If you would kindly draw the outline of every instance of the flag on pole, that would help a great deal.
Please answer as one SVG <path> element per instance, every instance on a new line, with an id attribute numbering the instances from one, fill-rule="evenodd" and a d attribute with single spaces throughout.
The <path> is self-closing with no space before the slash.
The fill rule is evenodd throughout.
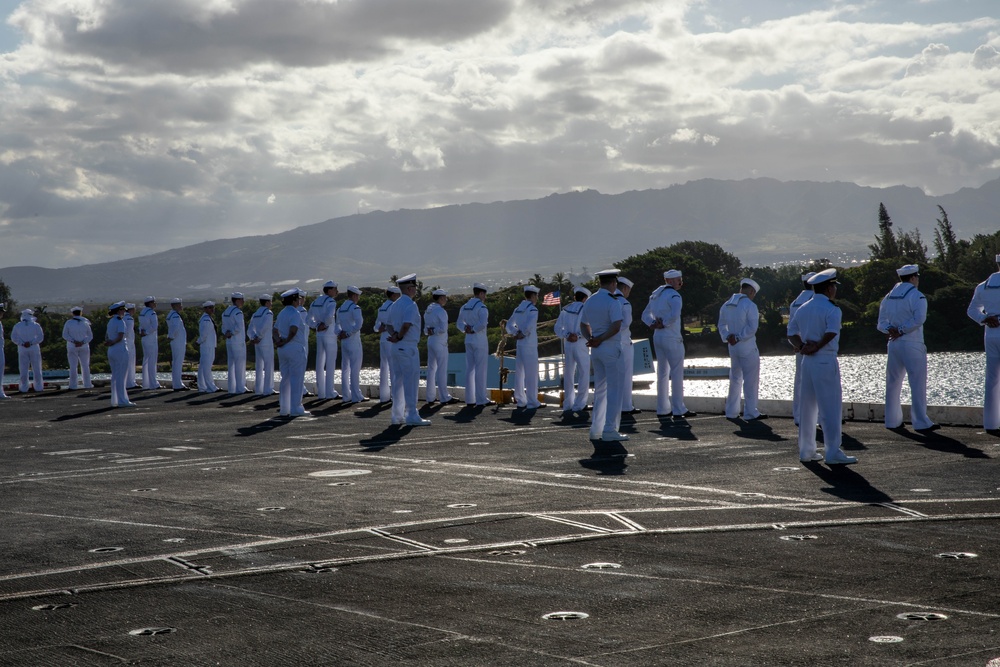
<path id="1" fill-rule="evenodd" d="M 560 291 L 556 291 L 550 292 L 544 295 L 542 302 L 542 306 L 557 306 L 561 304 L 560 297 Z"/>

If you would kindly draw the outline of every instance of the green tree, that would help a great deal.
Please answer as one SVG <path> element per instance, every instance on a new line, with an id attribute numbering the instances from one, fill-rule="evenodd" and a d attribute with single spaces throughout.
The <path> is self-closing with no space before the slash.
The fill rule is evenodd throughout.
<path id="1" fill-rule="evenodd" d="M 955 272 L 961 257 L 970 245 L 968 241 L 958 240 L 947 213 L 943 207 L 938 205 L 939 210 L 941 214 L 941 218 L 936 219 L 937 227 L 935 231 L 934 245 L 937 255 L 934 261 L 935 265 L 947 272 Z"/>
<path id="2" fill-rule="evenodd" d="M 871 252 L 870 258 L 873 260 L 886 259 L 893 259 L 900 255 L 896 237 L 892 228 L 893 224 L 884 203 L 880 203 L 878 214 L 878 223 L 879 233 L 875 236 L 876 242 L 868 246 Z"/>

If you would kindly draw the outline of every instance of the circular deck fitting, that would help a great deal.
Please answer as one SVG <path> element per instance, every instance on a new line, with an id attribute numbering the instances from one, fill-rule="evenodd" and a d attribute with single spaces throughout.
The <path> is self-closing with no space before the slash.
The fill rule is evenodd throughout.
<path id="1" fill-rule="evenodd" d="M 785 472 L 797 472 L 802 469 L 797 467 L 781 466 L 783 467 L 777 467 L 773 468 L 774 471 Z"/>
<path id="2" fill-rule="evenodd" d="M 597 562 L 593 563 L 589 563 L 581 566 L 581 569 L 593 569 L 597 570 L 612 569 L 618 569 L 622 568 L 622 565 L 618 563 L 606 562 Z"/>
<path id="3" fill-rule="evenodd" d="M 123 547 L 101 547 L 88 550 L 89 553 L 96 553 L 100 554 L 117 552 L 125 550 Z"/>
<path id="4" fill-rule="evenodd" d="M 869 637 L 869 641 L 876 643 L 899 643 L 903 641 L 903 638 L 898 636 L 873 636 Z"/>
<path id="5" fill-rule="evenodd" d="M 559 611 L 557 612 L 553 612 L 543 615 L 542 618 L 546 620 L 556 620 L 560 621 L 575 620 L 582 620 L 588 618 L 589 614 L 583 612 L 565 611 Z"/>
<path id="6" fill-rule="evenodd" d="M 159 490 L 156 488 L 135 488 L 137 489 L 132 489 L 132 492 L 153 492 Z"/>
<path id="7" fill-rule="evenodd" d="M 269 512 L 282 511 L 286 509 L 285 507 L 277 506 L 271 506 L 267 507 L 256 508 L 258 511 L 265 512 Z"/>
<path id="8" fill-rule="evenodd" d="M 945 620 L 949 617 L 943 614 L 934 612 L 907 612 L 896 615 L 899 620 L 922 621 L 938 621 Z"/>
<path id="9" fill-rule="evenodd" d="M 356 484 L 353 482 L 336 482 L 328 484 L 330 486 L 352 486 Z"/>
<path id="10" fill-rule="evenodd" d="M 128 635 L 137 636 L 151 636 L 169 634 L 175 633 L 177 631 L 175 628 L 167 627 L 147 627 L 129 631 Z"/>
<path id="11" fill-rule="evenodd" d="M 473 508 L 478 506 L 472 503 L 456 503 L 447 505 L 448 508 L 460 509 L 467 508 Z"/>
<path id="12" fill-rule="evenodd" d="M 309 473 L 309 476 L 314 477 L 337 477 L 356 476 L 369 474 L 373 471 L 362 469 L 342 469 L 338 470 L 326 470 Z"/>
<path id="13" fill-rule="evenodd" d="M 47 604 L 39 605 L 32 607 L 32 610 L 37 611 L 52 611 L 66 609 L 78 606 L 74 603 L 53 603 L 51 604 Z"/>
<path id="14" fill-rule="evenodd" d="M 938 553 L 935 557 L 943 559 L 971 559 L 979 557 L 977 554 L 970 552 L 945 552 L 943 553 Z"/>
<path id="15" fill-rule="evenodd" d="M 163 540 L 163 542 L 170 543 L 181 543 L 187 540 L 186 539 L 186 538 L 179 537 L 177 538 L 167 538 Z"/>
<path id="16" fill-rule="evenodd" d="M 509 549 L 504 550 L 496 550 L 488 552 L 488 555 L 493 556 L 516 556 L 523 555 L 527 552 L 525 550 Z"/>
<path id="17" fill-rule="evenodd" d="M 785 535 L 778 538 L 785 541 L 801 541 L 814 540 L 818 539 L 818 536 L 814 535 Z"/>

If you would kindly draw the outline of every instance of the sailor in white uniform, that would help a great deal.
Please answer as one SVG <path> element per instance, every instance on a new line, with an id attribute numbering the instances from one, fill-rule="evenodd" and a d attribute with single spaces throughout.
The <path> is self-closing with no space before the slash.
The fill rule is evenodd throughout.
<path id="1" fill-rule="evenodd" d="M 634 354 L 630 328 L 633 321 L 632 307 L 628 299 L 634 283 L 629 279 L 619 275 L 618 280 L 618 288 L 615 295 L 622 304 L 623 319 L 620 337 L 622 348 L 623 378 L 621 414 L 639 414 L 642 410 L 635 408 L 633 401 Z"/>
<path id="2" fill-rule="evenodd" d="M 832 303 L 837 291 L 837 271 L 831 268 L 818 273 L 808 280 L 815 293 L 813 298 L 799 308 L 788 324 L 788 338 L 793 347 L 803 355 L 799 436 L 799 461 L 806 462 L 823 460 L 824 456 L 817 452 L 816 437 L 817 418 L 823 431 L 826 464 L 856 464 L 856 457 L 846 455 L 842 450 L 842 389 L 839 365 L 837 357 L 842 319 L 841 309 Z"/>
<path id="3" fill-rule="evenodd" d="M 21 312 L 20 321 L 13 327 L 10 335 L 11 341 L 17 345 L 19 354 L 19 366 L 20 376 L 19 391 L 23 393 L 30 391 L 43 391 L 42 360 L 40 346 L 44 339 L 44 332 L 34 317 L 32 309 L 26 309 Z M 30 370 L 32 374 L 32 385 L 29 385 L 28 375 Z"/>
<path id="4" fill-rule="evenodd" d="M 747 421 L 767 420 L 767 415 L 760 412 L 758 408 L 760 365 L 760 356 L 756 341 L 756 335 L 759 325 L 759 310 L 753 300 L 759 291 L 759 284 L 751 278 L 743 278 L 740 284 L 740 290 L 721 306 L 718 323 L 718 332 L 723 342 L 727 345 L 730 358 L 729 389 L 725 410 L 727 419 L 739 418 L 741 389 L 744 401 L 742 418 Z"/>
<path id="5" fill-rule="evenodd" d="M 387 325 L 389 309 L 401 294 L 399 288 L 394 285 L 386 289 L 386 301 L 379 307 L 373 331 L 379 335 L 380 367 L 380 385 L 379 394 L 380 408 L 391 404 L 392 399 L 391 386 L 393 375 L 391 363 L 391 344 L 388 340 L 389 334 Z"/>
<path id="6" fill-rule="evenodd" d="M 933 423 L 927 415 L 927 351 L 924 343 L 923 328 L 927 315 L 927 299 L 918 289 L 920 273 L 918 265 L 906 265 L 896 270 L 900 280 L 881 301 L 877 328 L 888 338 L 887 349 L 885 420 L 886 428 L 895 429 L 903 426 L 903 415 L 901 401 L 901 392 L 904 375 L 908 378 L 911 394 L 911 423 L 915 431 L 928 433 L 940 429 L 939 425 Z"/>
<path id="7" fill-rule="evenodd" d="M 179 298 L 172 298 L 170 302 L 171 311 L 166 315 L 167 336 L 171 351 L 171 378 L 173 391 L 186 391 L 190 389 L 184 385 L 182 372 L 186 353 L 187 339 L 187 332 L 182 318 L 183 300 Z"/>
<path id="8" fill-rule="evenodd" d="M 302 403 L 303 388 L 307 354 L 307 334 L 308 328 L 297 306 L 303 293 L 295 287 L 280 294 L 284 307 L 276 317 L 273 331 L 275 348 L 277 352 L 281 377 L 279 388 L 279 415 L 289 417 L 309 415 Z"/>
<path id="9" fill-rule="evenodd" d="M 233 292 L 230 297 L 231 303 L 222 314 L 221 331 L 226 340 L 227 360 L 227 388 L 230 395 L 249 393 L 246 384 L 246 331 L 244 315 L 242 310 L 245 300 L 243 293 L 239 292 Z"/>
<path id="10" fill-rule="evenodd" d="M 432 292 L 432 301 L 424 311 L 424 333 L 427 337 L 427 351 L 428 357 L 426 387 L 426 397 L 427 403 L 439 402 L 443 404 L 449 404 L 456 401 L 450 395 L 447 384 L 449 351 L 448 350 L 448 314 L 444 307 L 448 299 L 448 293 L 442 289 L 437 289 Z"/>
<path id="11" fill-rule="evenodd" d="M 802 355 L 796 351 L 795 356 L 795 374 L 794 378 L 792 407 L 793 419 L 795 426 L 799 425 L 801 374 L 800 370 L 802 361 Z M 813 272 L 809 272 L 800 276 L 804 288 L 789 306 L 789 322 L 797 310 L 805 303 L 812 298 L 814 293 L 807 281 L 816 274 Z"/>
<path id="12" fill-rule="evenodd" d="M 516 339 L 515 374 L 513 392 L 517 407 L 524 409 L 537 409 L 541 404 L 538 399 L 538 354 L 537 331 L 538 312 L 537 303 L 540 289 L 533 285 L 526 285 L 524 289 L 524 298 L 508 319 L 505 328 L 508 334 Z"/>
<path id="13" fill-rule="evenodd" d="M 276 393 L 274 389 L 274 346 L 272 333 L 273 325 L 273 314 L 271 310 L 272 296 L 266 293 L 259 297 L 260 307 L 252 316 L 247 329 L 247 337 L 254 346 L 255 354 L 255 379 L 254 394 L 259 395 L 269 396 Z"/>
<path id="14" fill-rule="evenodd" d="M 307 298 L 307 291 L 299 289 L 295 302 L 296 309 L 300 316 L 302 324 L 302 335 L 305 341 L 306 357 L 306 364 L 308 364 L 309 338 L 309 332 L 310 328 L 309 321 L 309 311 L 305 306 Z M 302 392 L 303 397 L 312 395 L 305 386 L 304 381 L 304 369 Z M 334 377 L 332 367 L 335 366 L 335 356 L 333 361 L 330 362 L 331 370 L 329 377 Z M 331 398 L 339 398 L 339 394 L 334 391 L 334 396 Z M 335 336 L 337 330 L 333 329 Z M 324 385 L 326 381 L 324 375 Z"/>
<path id="15" fill-rule="evenodd" d="M 344 406 L 369 400 L 362 394 L 360 387 L 360 372 L 363 361 L 363 348 L 361 338 L 361 331 L 363 324 L 363 312 L 358 304 L 361 294 L 361 289 L 351 284 L 347 289 L 347 297 L 342 305 L 338 308 L 336 325 L 341 349 L 341 380 Z"/>
<path id="16" fill-rule="evenodd" d="M 657 415 L 662 418 L 672 415 L 676 419 L 696 416 L 695 412 L 688 410 L 684 402 L 683 393 L 683 369 L 685 352 L 682 334 L 682 309 L 683 301 L 678 291 L 683 287 L 683 278 L 681 270 L 671 269 L 663 273 L 665 284 L 654 291 L 647 306 L 642 315 L 642 320 L 654 330 L 653 341 L 656 360 L 657 388 Z"/>
<path id="17" fill-rule="evenodd" d="M 417 291 L 416 274 L 409 274 L 396 280 L 402 294 L 389 310 L 389 320 L 390 340 L 392 344 L 393 364 L 395 365 L 397 382 L 393 387 L 393 400 L 391 416 L 391 424 L 396 425 L 422 426 L 431 424 L 430 420 L 422 419 L 418 412 L 417 400 L 419 385 L 419 355 L 417 346 L 420 338 L 421 322 L 419 310 L 413 299 Z"/>
<path id="18" fill-rule="evenodd" d="M 82 315 L 83 310 L 81 306 L 76 306 L 71 309 L 72 317 L 64 324 L 62 335 L 67 345 L 67 354 L 70 372 L 69 381 L 69 390 L 75 390 L 79 388 L 80 375 L 82 374 L 83 388 L 88 389 L 92 388 L 90 368 L 90 342 L 94 339 L 90 321 Z"/>
<path id="19" fill-rule="evenodd" d="M 984 343 L 986 355 L 983 419 L 984 427 L 991 435 L 1000 436 L 1000 270 L 990 276 L 976 287 L 967 312 L 971 319 L 984 327 Z M 995 258 L 1000 268 L 1000 253 Z"/>
<path id="20" fill-rule="evenodd" d="M 336 282 L 331 280 L 324 284 L 323 293 L 312 302 L 308 310 L 307 321 L 308 326 L 316 331 L 316 392 L 319 399 L 334 399 L 340 397 L 335 388 L 335 375 L 338 341 L 336 322 L 337 305 L 336 298 L 339 294 Z"/>
<path id="21" fill-rule="evenodd" d="M 586 407 L 589 392 L 590 374 L 590 351 L 580 329 L 580 318 L 585 302 L 592 295 L 589 289 L 578 285 L 574 290 L 575 301 L 562 309 L 554 326 L 555 334 L 564 341 L 563 391 L 564 394 L 562 408 L 564 414 L 583 411 Z M 575 388 L 575 380 L 580 387 Z"/>
<path id="22" fill-rule="evenodd" d="M 199 335 L 195 342 L 199 349 L 198 386 L 198 390 L 203 393 L 214 393 L 222 390 L 214 383 L 212 368 L 215 360 L 217 343 L 217 336 L 214 318 L 215 306 L 214 302 L 207 301 L 202 304 L 203 314 L 199 321 Z"/>
<path id="23" fill-rule="evenodd" d="M 466 365 L 465 392 L 465 401 L 468 406 L 483 406 L 496 404 L 487 398 L 486 374 L 489 354 L 488 347 L 487 329 L 489 313 L 484 301 L 487 291 L 486 285 L 476 282 L 473 286 L 473 297 L 462 306 L 455 321 L 458 330 L 465 333 Z"/>
<path id="24" fill-rule="evenodd" d="M 157 389 L 161 388 L 156 376 L 158 353 L 158 316 L 155 309 L 156 301 L 154 297 L 148 296 L 144 301 L 144 307 L 139 316 L 139 333 L 141 337 L 143 354 L 142 370 L 143 380 L 142 389 Z"/>
<path id="25" fill-rule="evenodd" d="M 628 436 L 620 433 L 622 376 L 623 372 L 620 333 L 623 318 L 621 304 L 613 295 L 617 288 L 618 269 L 609 269 L 596 273 L 601 288 L 585 302 L 581 315 L 581 329 L 591 353 L 594 383 L 594 402 L 591 417 L 590 440 L 615 441 L 628 441 Z"/>
<path id="26" fill-rule="evenodd" d="M 133 407 L 137 405 L 129 400 L 126 386 L 130 356 L 128 351 L 127 324 L 124 319 L 126 314 L 126 305 L 124 301 L 119 301 L 109 307 L 110 318 L 107 325 L 105 342 L 109 364 L 111 369 L 111 407 Z"/>
<path id="27" fill-rule="evenodd" d="M 4 346 L 5 342 L 4 331 L 2 321 L 0 321 L 0 378 L 1 380 L 5 370 L 5 359 Z M 6 395 L 3 386 L 2 381 L 0 381 L 0 400 L 8 400 L 10 397 Z M 6 303 L 0 302 L 0 320 L 6 313 Z"/>
<path id="28" fill-rule="evenodd" d="M 125 325 L 125 337 L 127 344 L 127 350 L 129 355 L 126 372 L 126 388 L 130 389 L 134 389 L 138 387 L 136 380 L 136 366 L 135 317 L 136 305 L 133 303 L 125 303 L 126 311 L 122 319 Z"/>

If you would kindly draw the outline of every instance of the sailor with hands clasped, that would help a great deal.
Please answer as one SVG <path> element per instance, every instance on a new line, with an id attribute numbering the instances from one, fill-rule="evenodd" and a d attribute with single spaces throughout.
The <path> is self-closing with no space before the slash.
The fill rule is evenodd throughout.
<path id="1" fill-rule="evenodd" d="M 983 423 L 986 430 L 993 435 L 1000 436 L 1000 271 L 996 271 L 976 287 L 967 312 L 971 319 L 984 327 L 984 343 L 986 355 L 986 365 L 984 393 Z M 1000 269 L 1000 253 L 994 257 Z"/>
<path id="2" fill-rule="evenodd" d="M 540 289 L 533 285 L 526 285 L 524 289 L 524 298 L 508 319 L 505 327 L 507 334 L 516 339 L 515 374 L 513 392 L 516 404 L 519 408 L 536 409 L 541 406 L 538 396 L 538 351 L 537 332 L 538 312 L 537 303 Z"/>
<path id="3" fill-rule="evenodd" d="M 90 342 L 94 339 L 90 321 L 82 315 L 83 310 L 81 306 L 76 306 L 71 309 L 72 316 L 64 325 L 62 335 L 67 345 L 67 356 L 70 369 L 69 384 L 69 390 L 78 390 L 80 377 L 82 373 L 83 388 L 88 389 L 92 388 L 90 366 Z"/>
<path id="4" fill-rule="evenodd" d="M 367 401 L 360 388 L 360 374 L 363 358 L 363 350 L 360 332 L 363 325 L 363 315 L 359 304 L 361 291 L 357 286 L 351 285 L 347 287 L 347 298 L 337 311 L 337 335 L 341 348 L 341 370 L 343 401 L 344 405 Z"/>
<path id="5" fill-rule="evenodd" d="M 246 333 L 244 316 L 242 309 L 245 299 L 241 292 L 235 292 L 231 294 L 231 305 L 223 312 L 221 326 L 222 333 L 226 340 L 227 360 L 228 371 L 227 376 L 228 394 L 233 395 L 247 393 L 246 382 Z"/>
<path id="6" fill-rule="evenodd" d="M 589 393 L 590 373 L 590 351 L 580 329 L 580 318 L 585 303 L 591 295 L 590 289 L 578 285 L 573 290 L 575 301 L 562 308 L 554 327 L 555 334 L 564 341 L 563 396 L 562 413 L 580 412 L 585 410 Z M 578 387 L 573 383 L 576 376 Z"/>

